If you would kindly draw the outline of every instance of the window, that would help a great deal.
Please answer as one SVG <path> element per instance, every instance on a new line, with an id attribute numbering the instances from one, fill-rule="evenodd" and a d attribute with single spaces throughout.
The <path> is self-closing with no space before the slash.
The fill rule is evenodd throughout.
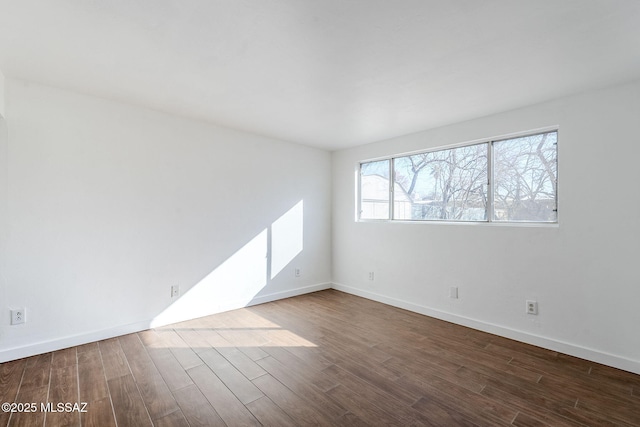
<path id="1" fill-rule="evenodd" d="M 360 195 L 361 199 L 360 206 L 360 219 L 390 219 L 390 188 L 389 180 L 390 172 L 388 159 L 382 161 L 363 163 L 360 169 L 361 174 L 360 189 Z"/>
<path id="2" fill-rule="evenodd" d="M 398 216 L 394 210 L 394 219 L 435 220 L 460 220 L 481 221 L 486 218 L 487 164 L 487 152 L 486 143 L 452 149 L 425 153 L 393 159 L 395 183 L 403 189 L 404 193 L 411 202 L 409 216 L 403 211 Z"/>
<path id="3" fill-rule="evenodd" d="M 400 220 L 423 221 L 427 220 L 503 222 L 557 222 L 557 131 L 553 131 L 514 138 L 489 141 L 482 143 L 379 160 L 360 164 L 360 220 Z"/>
<path id="4" fill-rule="evenodd" d="M 557 171 L 557 132 L 540 134 L 493 142 L 494 200 L 493 221 L 503 221 L 556 222 L 557 218 L 556 199 Z"/>

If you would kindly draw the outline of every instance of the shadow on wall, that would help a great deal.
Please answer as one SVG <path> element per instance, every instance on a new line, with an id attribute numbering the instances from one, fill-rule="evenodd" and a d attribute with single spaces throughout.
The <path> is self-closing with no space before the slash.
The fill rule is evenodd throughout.
<path id="1" fill-rule="evenodd" d="M 273 280 L 303 249 L 303 200 L 301 200 L 270 225 L 259 233 L 225 261 L 152 320 L 151 327 L 156 327 L 250 305 L 259 292 Z"/>

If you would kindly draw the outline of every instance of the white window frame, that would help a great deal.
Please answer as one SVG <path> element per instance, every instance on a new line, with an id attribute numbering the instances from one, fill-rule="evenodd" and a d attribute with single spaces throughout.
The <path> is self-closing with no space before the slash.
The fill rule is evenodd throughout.
<path id="1" fill-rule="evenodd" d="M 558 197 L 559 189 L 558 183 L 559 179 L 559 152 L 558 147 L 559 133 L 559 126 L 552 126 L 527 131 L 503 135 L 484 139 L 421 150 L 359 161 L 356 170 L 356 207 L 355 218 L 357 222 L 388 222 L 430 224 L 480 224 L 503 225 L 539 226 L 557 226 L 559 222 L 559 201 Z M 410 220 L 404 219 L 394 219 L 395 196 L 394 191 L 395 182 L 394 159 L 415 155 L 438 152 L 476 145 L 487 144 L 487 195 L 486 220 L 451 220 L 429 219 Z M 555 213 L 555 221 L 515 221 L 495 220 L 494 169 L 494 143 L 507 140 L 554 132 L 557 134 L 556 144 L 556 152 Z M 389 164 L 389 179 L 388 202 L 389 206 L 388 219 L 362 218 L 362 175 L 361 170 L 363 164 L 388 160 Z"/>

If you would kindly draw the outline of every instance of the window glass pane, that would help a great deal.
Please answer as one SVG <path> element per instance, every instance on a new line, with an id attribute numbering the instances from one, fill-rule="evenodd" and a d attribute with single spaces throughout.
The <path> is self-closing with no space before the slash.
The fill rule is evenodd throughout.
<path id="1" fill-rule="evenodd" d="M 487 143 L 452 149 L 419 154 L 394 159 L 394 180 L 395 184 L 394 219 L 466 221 L 486 221 L 487 159 Z"/>
<path id="2" fill-rule="evenodd" d="M 360 219 L 389 219 L 389 202 L 390 194 L 389 189 L 390 161 L 387 160 L 373 162 L 361 163 L 361 170 L 360 193 L 361 200 L 360 207 Z"/>
<path id="3" fill-rule="evenodd" d="M 494 161 L 493 165 L 494 183 L 494 221 L 504 221 L 551 222 L 557 221 L 556 201 L 557 179 L 557 132 L 549 132 L 541 134 L 494 142 L 493 149 Z"/>

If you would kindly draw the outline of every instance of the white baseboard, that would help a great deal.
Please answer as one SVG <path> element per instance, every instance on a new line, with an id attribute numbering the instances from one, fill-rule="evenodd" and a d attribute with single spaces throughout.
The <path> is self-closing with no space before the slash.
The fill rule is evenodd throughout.
<path id="1" fill-rule="evenodd" d="M 62 337 L 18 347 L 8 349 L 0 350 L 0 363 L 58 350 L 71 347 L 137 332 L 145 330 L 150 328 L 153 320 L 148 320 L 130 324 L 117 326 L 101 330 L 89 332 L 72 336 Z M 252 299 L 249 303 L 237 305 L 230 304 L 217 312 L 221 312 L 264 303 L 327 289 L 332 288 L 331 283 L 322 283 L 284 291 L 277 292 L 259 296 Z M 181 320 L 191 320 L 186 318 Z"/>
<path id="2" fill-rule="evenodd" d="M 309 293 L 332 288 L 330 283 L 321 283 L 283 291 L 271 293 L 254 297 L 248 301 L 246 299 L 238 300 L 228 300 L 221 303 L 219 302 L 217 306 L 211 308 L 207 307 L 206 310 L 198 310 L 196 314 L 192 311 L 175 313 L 168 316 L 162 316 L 153 320 L 147 328 L 154 328 L 190 320 L 197 318 L 246 307 Z"/>
<path id="3" fill-rule="evenodd" d="M 548 349 L 613 367 L 638 374 L 640 374 L 640 361 L 630 359 L 581 346 L 513 329 L 503 326 L 485 322 L 446 312 L 387 296 L 337 283 L 333 283 L 332 288 L 341 291 L 403 309 L 468 327 L 508 338 L 518 341 Z"/>
<path id="4" fill-rule="evenodd" d="M 434 309 L 413 303 L 337 283 L 323 283 L 264 295 L 252 299 L 249 303 L 238 306 L 230 305 L 220 312 L 259 304 L 332 288 L 341 291 L 400 308 L 501 336 L 596 362 L 638 374 L 640 374 L 640 362 L 604 352 L 501 326 Z M 152 321 L 148 320 L 131 324 L 123 325 L 96 331 L 44 341 L 14 348 L 0 350 L 0 363 L 101 340 L 149 329 Z"/>
<path id="5" fill-rule="evenodd" d="M 285 291 L 273 293 L 256 297 L 252 299 L 248 306 L 260 304 L 273 301 L 292 297 L 328 289 L 332 289 L 332 283 L 322 283 L 320 284 L 312 285 Z"/>

